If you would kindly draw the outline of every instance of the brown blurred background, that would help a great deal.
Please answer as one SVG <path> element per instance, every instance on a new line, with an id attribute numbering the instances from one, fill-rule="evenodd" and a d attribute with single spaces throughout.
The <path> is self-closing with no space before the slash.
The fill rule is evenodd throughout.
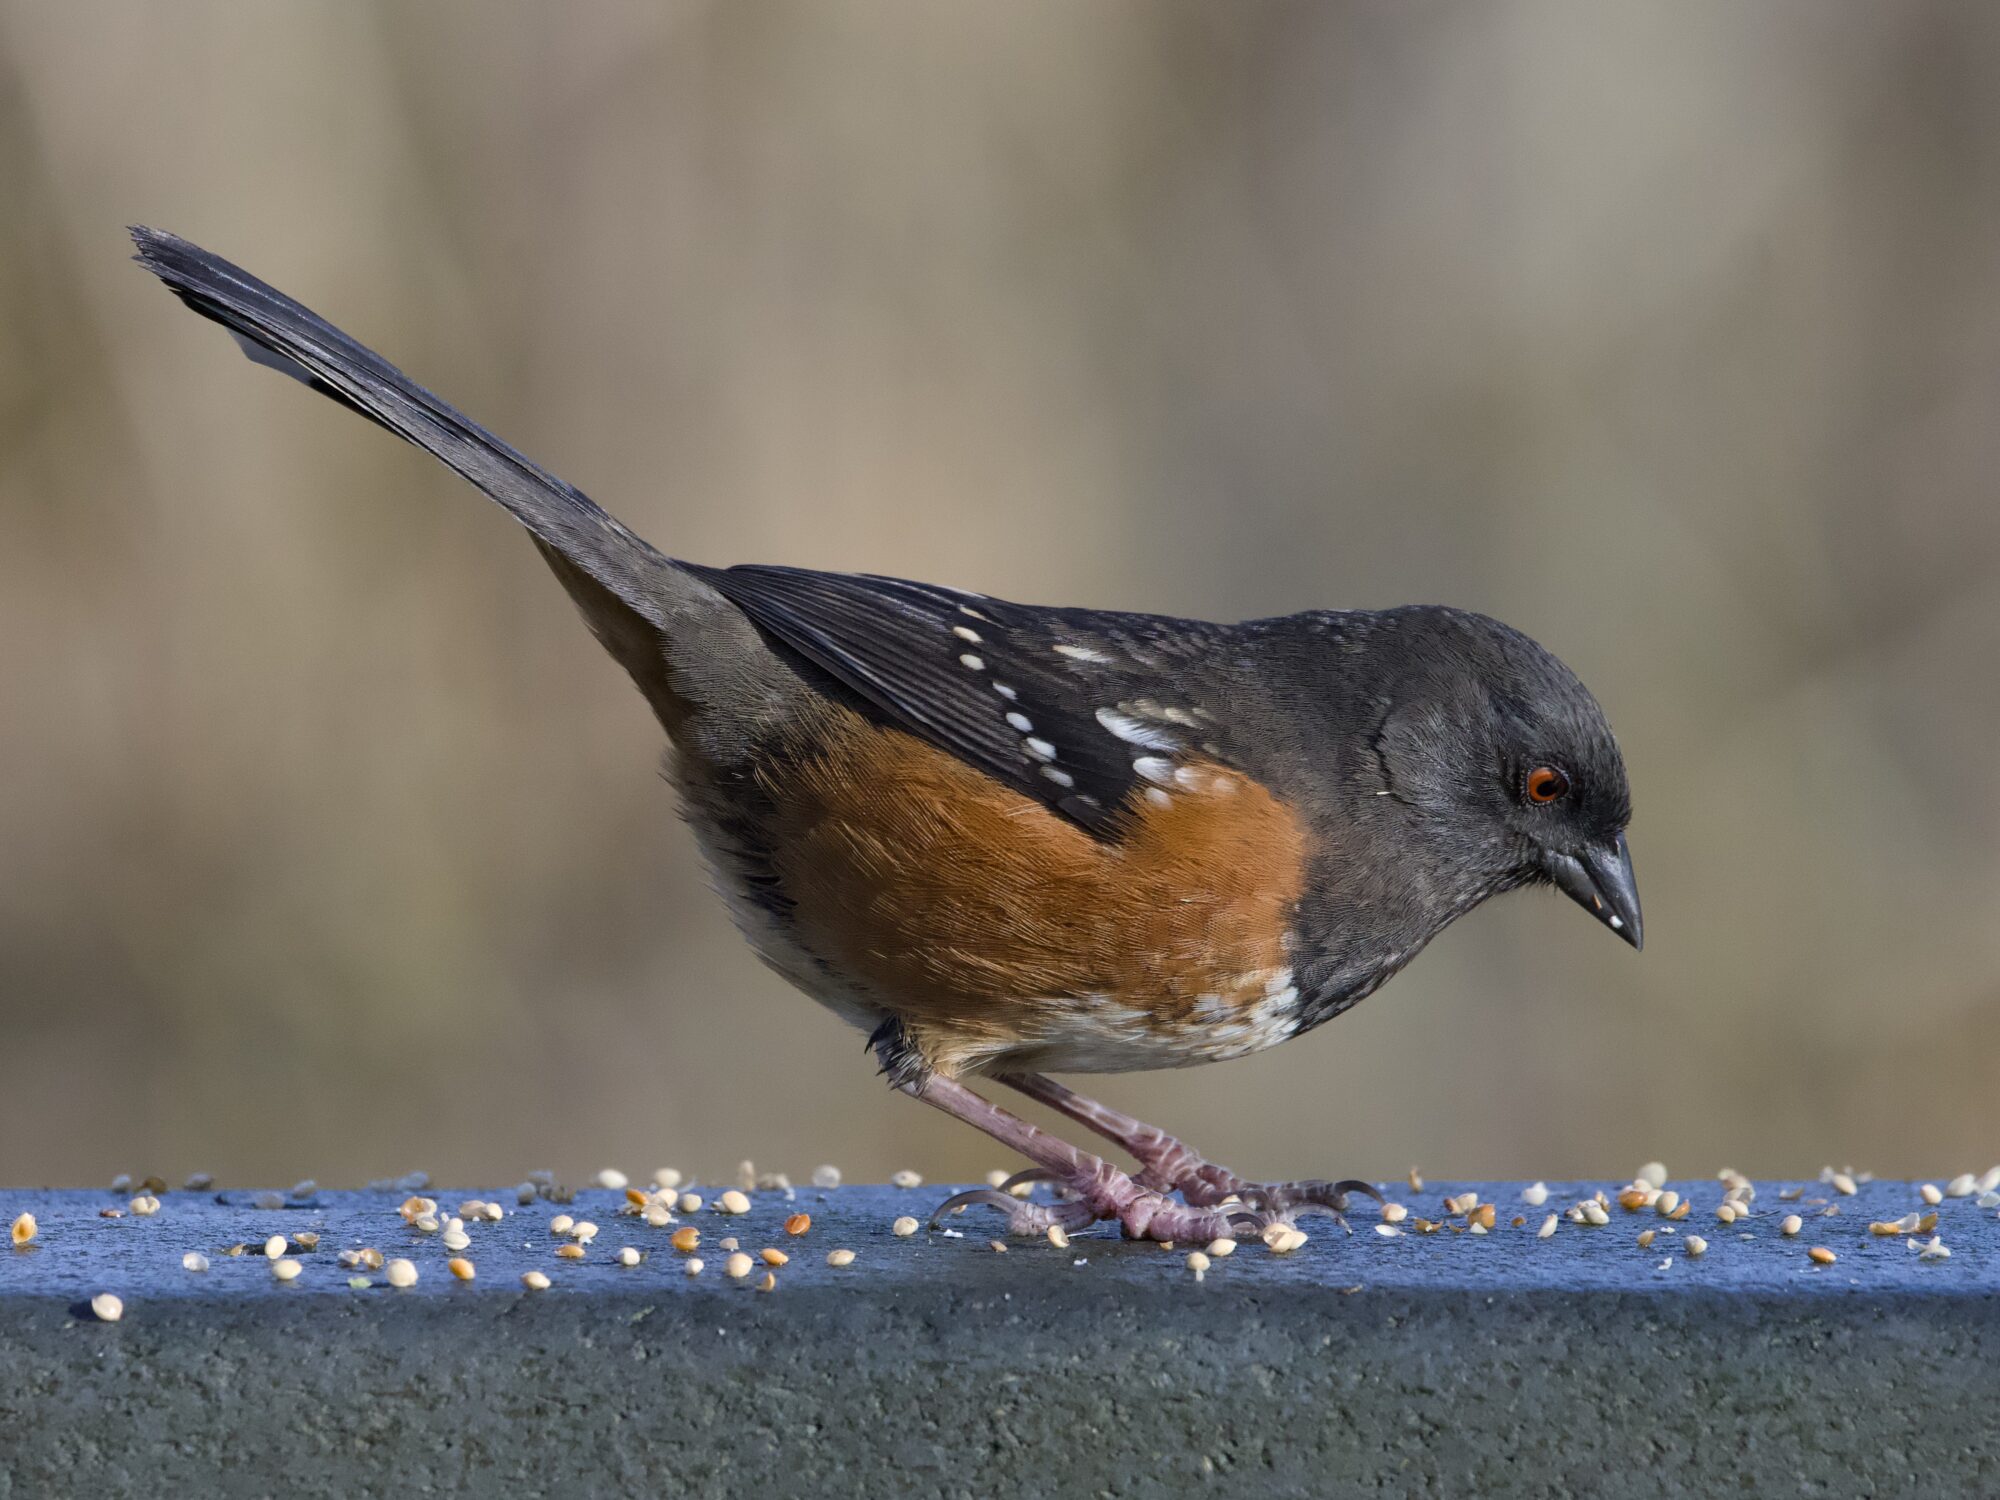
<path id="1" fill-rule="evenodd" d="M 1678 1172 L 1960 1171 L 2000 1157 L 2000 502 L 2000 7 L 1982 3 L 1330 4 L 897 3 L 156 5 L 0 3 L 0 1180 L 97 1183 L 122 1170 L 340 1182 L 419 1167 L 464 1183 L 608 1165 L 972 1174 L 1004 1161 L 978 1137 L 884 1091 L 854 1036 L 760 969 L 726 924 L 656 773 L 657 728 L 510 523 L 436 464 L 243 359 L 127 263 L 123 224 L 143 220 L 207 243 L 318 307 L 682 556 L 899 572 L 1025 599 L 1225 616 L 1442 599 L 1501 615 L 1561 653 L 1604 698 L 1628 751 L 1650 948 L 1637 957 L 1553 896 L 1504 898 L 1457 925 L 1378 999 L 1300 1043 L 1233 1065 L 1104 1081 L 1104 1093 L 1257 1173 L 1621 1174 L 1658 1155 Z"/>

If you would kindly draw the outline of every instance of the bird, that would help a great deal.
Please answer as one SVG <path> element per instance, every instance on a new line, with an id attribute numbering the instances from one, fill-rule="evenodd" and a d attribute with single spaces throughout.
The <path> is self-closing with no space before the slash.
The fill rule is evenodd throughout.
<path id="1" fill-rule="evenodd" d="M 1048 1076 L 1178 1068 L 1250 1055 L 1313 1031 L 1379 989 L 1451 922 L 1499 892 L 1553 885 L 1637 950 L 1643 926 L 1627 835 L 1632 805 L 1623 757 L 1600 703 L 1569 668 L 1526 635 L 1479 613 L 1440 605 L 1311 611 L 1229 624 L 1158 615 L 1032 605 L 900 578 L 761 564 L 714 566 L 676 559 L 295 300 L 184 238 L 135 226 L 136 259 L 195 312 L 229 329 L 251 359 L 284 372 L 445 462 L 521 523 L 599 641 L 639 688 L 667 736 L 668 780 L 734 921 L 764 964 L 862 1032 L 889 1086 L 988 1134 L 1031 1164 L 1001 1185 L 949 1197 L 935 1214 L 994 1207 L 1020 1235 L 1113 1222 L 1126 1237 L 1173 1242 L 1265 1235 L 1309 1212 L 1341 1218 L 1353 1193 L 1380 1194 L 1358 1179 L 1261 1182 L 1240 1177 L 1171 1136 Z M 987 1080 L 1037 1101 L 1131 1157 L 1125 1168 L 991 1102 Z"/>

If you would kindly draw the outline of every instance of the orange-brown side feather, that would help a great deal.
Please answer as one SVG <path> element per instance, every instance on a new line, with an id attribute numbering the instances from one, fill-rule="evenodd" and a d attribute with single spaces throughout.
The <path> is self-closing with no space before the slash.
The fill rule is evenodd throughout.
<path id="1" fill-rule="evenodd" d="M 900 1019 L 929 1064 L 950 1073 L 1032 1056 L 1037 1043 L 1063 1028 L 1089 1027 L 1093 1004 L 1121 1017 L 1125 1031 L 1158 1029 L 1160 1050 L 1262 1000 L 1288 966 L 1283 940 L 1304 881 L 1306 838 L 1298 819 L 1263 786 L 1233 769 L 1197 762 L 1186 787 L 1156 798 L 1136 795 L 1122 836 L 1105 842 L 921 740 L 839 709 L 806 757 L 763 779 L 776 818 L 765 832 L 782 888 L 793 904 L 796 940 Z"/>

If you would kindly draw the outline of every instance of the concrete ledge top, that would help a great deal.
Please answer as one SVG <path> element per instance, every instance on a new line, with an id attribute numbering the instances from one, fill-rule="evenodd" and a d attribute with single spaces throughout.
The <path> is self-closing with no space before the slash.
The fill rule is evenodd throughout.
<path id="1" fill-rule="evenodd" d="M 1110 1225 L 1075 1235 L 1066 1250 L 1036 1239 L 1006 1239 L 997 1211 L 975 1208 L 910 1237 L 896 1237 L 891 1224 L 905 1214 L 924 1224 L 951 1185 L 753 1191 L 748 1213 L 720 1212 L 721 1188 L 699 1188 L 705 1205 L 661 1228 L 625 1213 L 625 1194 L 593 1187 L 566 1203 L 517 1204 L 515 1191 L 424 1189 L 447 1215 L 475 1196 L 503 1205 L 501 1222 L 466 1224 L 470 1245 L 458 1253 L 399 1217 L 404 1192 L 320 1191 L 264 1209 L 250 1191 L 162 1193 L 156 1214 L 133 1214 L 129 1194 L 90 1190 L 0 1192 L 0 1222 L 31 1212 L 38 1229 L 28 1247 L 0 1255 L 0 1305 L 84 1304 L 104 1291 L 122 1298 L 128 1319 L 144 1318 L 148 1304 L 334 1299 L 430 1304 L 617 1292 L 654 1298 L 663 1312 L 688 1301 L 747 1294 L 768 1267 L 738 1283 L 723 1274 L 729 1236 L 751 1254 L 772 1246 L 790 1257 L 774 1274 L 782 1294 L 834 1289 L 853 1298 L 921 1290 L 1026 1293 L 1069 1289 L 1111 1298 L 1165 1289 L 1176 1296 L 1355 1290 L 1503 1294 L 1733 1292 L 1798 1298 L 1986 1296 L 2000 1291 L 2000 1217 L 1968 1195 L 1926 1206 L 1913 1182 L 1873 1181 L 1848 1196 L 1819 1181 L 1760 1183 L 1750 1218 L 1719 1223 L 1722 1184 L 1700 1180 L 1668 1184 L 1694 1206 L 1682 1221 L 1618 1207 L 1619 1182 L 1551 1183 L 1545 1205 L 1529 1206 L 1520 1183 L 1382 1183 L 1384 1195 L 1410 1209 L 1396 1236 L 1381 1235 L 1374 1204 L 1359 1202 L 1348 1235 L 1326 1218 L 1302 1218 L 1309 1243 L 1283 1256 L 1252 1240 L 1212 1266 L 1197 1289 L 1184 1255 L 1121 1240 Z M 339 1251 L 367 1246 L 417 1265 L 417 1285 L 395 1291 L 381 1272 L 340 1266 Z M 549 1221 L 558 1212 L 597 1223 L 600 1231 L 580 1261 L 559 1257 Z M 1494 1228 L 1476 1235 L 1441 1206 L 1444 1197 L 1470 1193 L 1496 1206 Z M 301 1273 L 280 1282 L 261 1249 L 271 1235 L 286 1235 Z M 700 1230 L 703 1274 L 692 1278 L 669 1236 L 688 1225 Z M 1574 1223 L 1565 1211 L 1600 1190 L 1611 1200 L 1603 1227 Z M 1880 1236 L 1870 1224 L 1936 1213 L 1934 1231 Z M 459 1282 L 445 1264 L 456 1253 L 474 1262 L 476 1280 Z M 545 1272 L 553 1287 L 531 1294 L 519 1280 L 529 1269 Z M 813 1221 L 804 1235 L 787 1235 L 784 1221 L 802 1211 Z M 1940 1260 L 1919 1252 L 1934 1232 L 1951 1255 Z M 1796 1212 L 1805 1222 L 1796 1237 L 1781 1233 L 1782 1218 Z M 844 1270 L 826 1264 L 836 1247 L 855 1252 Z M 183 1269 L 188 1252 L 208 1257 L 207 1271 Z M 615 1258 L 628 1245 L 644 1258 L 629 1268 Z M 1812 1261 L 1812 1246 L 1833 1252 L 1831 1265 Z M 1706 1240 L 1705 1254 L 1689 1255 L 1690 1235 Z M 1551 1213 L 1558 1226 L 1547 1239 L 1536 1234 Z M 318 1235 L 309 1251 L 295 1237 Z"/>

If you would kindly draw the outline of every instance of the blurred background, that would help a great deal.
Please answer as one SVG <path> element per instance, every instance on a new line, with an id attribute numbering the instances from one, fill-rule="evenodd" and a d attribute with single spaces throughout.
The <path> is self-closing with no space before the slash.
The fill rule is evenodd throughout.
<path id="1" fill-rule="evenodd" d="M 1657 1156 L 1677 1173 L 1958 1172 L 2000 1159 L 2000 100 L 2000 8 L 1980 3 L 937 3 L 8 3 L 0 11 L 0 831 L 0 1182 L 100 1183 L 119 1171 L 342 1183 L 419 1167 L 464 1184 L 608 1166 L 967 1175 L 1009 1163 L 978 1136 L 884 1090 L 855 1036 L 761 969 L 728 927 L 658 776 L 658 729 L 511 523 L 438 465 L 244 359 L 128 263 L 124 224 L 148 222 L 204 242 L 314 305 L 681 556 L 893 572 L 1028 600 L 1220 616 L 1442 600 L 1500 615 L 1561 653 L 1605 701 L 1629 756 L 1649 948 L 1638 957 L 1554 895 L 1505 897 L 1456 925 L 1380 997 L 1291 1047 L 1203 1070 L 1101 1080 L 1103 1093 L 1255 1174 L 1626 1174 Z"/>

